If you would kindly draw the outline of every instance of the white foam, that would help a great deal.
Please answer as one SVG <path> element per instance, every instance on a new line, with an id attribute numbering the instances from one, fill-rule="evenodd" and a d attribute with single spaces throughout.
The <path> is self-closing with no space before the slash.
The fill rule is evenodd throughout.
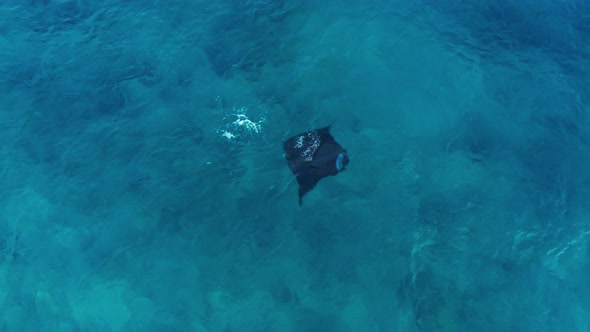
<path id="1" fill-rule="evenodd" d="M 224 119 L 225 124 L 224 124 L 216 131 L 219 135 L 229 141 L 237 143 L 248 143 L 264 136 L 263 125 L 266 121 L 264 108 L 258 107 L 260 111 L 256 120 L 255 116 L 251 115 L 249 109 L 245 107 L 241 107 L 239 108 L 234 108 L 232 114 Z"/>

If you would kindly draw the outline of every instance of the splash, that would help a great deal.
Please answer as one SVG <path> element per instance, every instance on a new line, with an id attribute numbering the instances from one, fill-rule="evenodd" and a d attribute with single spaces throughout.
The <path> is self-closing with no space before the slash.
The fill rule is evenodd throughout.
<path id="1" fill-rule="evenodd" d="M 224 119 L 224 124 L 217 131 L 218 135 L 225 139 L 227 141 L 234 143 L 243 144 L 248 143 L 262 139 L 265 135 L 263 129 L 264 123 L 266 122 L 265 111 L 262 107 L 258 107 L 258 112 L 251 112 L 247 107 L 242 107 L 238 108 L 233 108 L 232 114 Z"/>

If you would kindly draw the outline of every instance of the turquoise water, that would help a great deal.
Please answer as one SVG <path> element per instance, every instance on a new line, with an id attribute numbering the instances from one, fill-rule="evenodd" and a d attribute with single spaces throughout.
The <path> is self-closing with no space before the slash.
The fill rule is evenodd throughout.
<path id="1" fill-rule="evenodd" d="M 492 331 L 590 331 L 590 87 L 590 4 L 583 0 L 557 1 L 270 1 L 162 1 L 4 0 L 0 12 L 0 331 Z M 297 133 L 330 125 L 335 139 L 349 152 L 350 164 L 344 173 L 322 180 L 298 207 L 296 182 L 283 157 L 282 142 Z"/>

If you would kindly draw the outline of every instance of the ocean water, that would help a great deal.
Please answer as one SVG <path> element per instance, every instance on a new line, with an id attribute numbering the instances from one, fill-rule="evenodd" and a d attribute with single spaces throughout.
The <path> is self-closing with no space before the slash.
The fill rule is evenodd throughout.
<path id="1" fill-rule="evenodd" d="M 111 331 L 284 332 L 487 331 L 590 331 L 590 39 L 590 3 L 581 0 L 455 1 L 168 0 L 4 0 L 0 6 L 0 331 Z M 281 143 L 298 132 L 326 126 L 351 157 L 347 172 L 323 180 L 297 205 L 297 185 L 284 160 Z"/>

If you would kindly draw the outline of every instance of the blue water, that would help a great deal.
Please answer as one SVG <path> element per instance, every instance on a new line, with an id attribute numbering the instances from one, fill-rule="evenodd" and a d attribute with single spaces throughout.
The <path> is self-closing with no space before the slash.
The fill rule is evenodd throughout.
<path id="1" fill-rule="evenodd" d="M 590 47 L 590 3 L 580 0 L 538 1 L 384 1 L 226 1 L 4 0 L 0 10 L 0 331 L 322 331 L 590 331 Z M 351 157 L 346 172 L 323 180 L 297 205 L 297 184 L 284 159 L 281 142 L 298 133 L 326 126 Z"/>

